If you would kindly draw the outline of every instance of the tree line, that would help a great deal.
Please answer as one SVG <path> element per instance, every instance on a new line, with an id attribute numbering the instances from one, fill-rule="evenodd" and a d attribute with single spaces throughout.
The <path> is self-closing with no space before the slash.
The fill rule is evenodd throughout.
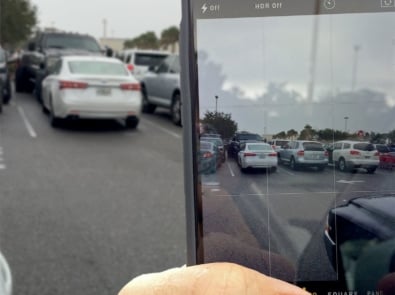
<path id="1" fill-rule="evenodd" d="M 142 34 L 132 39 L 126 40 L 124 43 L 124 48 L 126 49 L 130 48 L 145 49 L 157 49 L 162 48 L 167 49 L 174 52 L 174 45 L 178 42 L 179 38 L 179 28 L 173 26 L 166 29 L 161 32 L 160 39 L 156 36 L 155 32 L 151 31 Z"/>

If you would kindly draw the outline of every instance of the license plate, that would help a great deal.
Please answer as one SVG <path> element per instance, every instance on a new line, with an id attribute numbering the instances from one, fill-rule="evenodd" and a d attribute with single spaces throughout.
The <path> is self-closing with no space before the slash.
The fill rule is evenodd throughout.
<path id="1" fill-rule="evenodd" d="M 265 155 L 259 155 L 260 160 L 261 159 L 264 159 L 265 157 Z"/>
<path id="2" fill-rule="evenodd" d="M 111 95 L 111 88 L 98 88 L 96 92 L 98 94 L 96 95 L 106 96 Z"/>
<path id="3" fill-rule="evenodd" d="M 365 156 L 365 159 L 370 159 L 370 156 Z"/>

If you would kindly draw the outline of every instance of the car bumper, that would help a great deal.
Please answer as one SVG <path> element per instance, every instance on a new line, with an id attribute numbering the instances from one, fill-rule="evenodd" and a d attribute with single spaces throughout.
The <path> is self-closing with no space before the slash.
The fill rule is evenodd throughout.
<path id="1" fill-rule="evenodd" d="M 360 168 L 377 168 L 379 165 L 379 160 L 350 160 L 346 162 L 347 166 L 347 167 Z"/>
<path id="2" fill-rule="evenodd" d="M 301 166 L 312 166 L 310 167 L 324 166 L 328 165 L 328 159 L 320 160 L 310 160 L 302 158 L 297 158 L 296 161 L 297 164 Z"/>
<path id="3" fill-rule="evenodd" d="M 274 159 L 261 159 L 263 160 L 255 159 L 245 159 L 242 164 L 243 168 L 266 168 L 277 167 L 278 163 L 278 161 L 277 157 L 272 158 Z"/>

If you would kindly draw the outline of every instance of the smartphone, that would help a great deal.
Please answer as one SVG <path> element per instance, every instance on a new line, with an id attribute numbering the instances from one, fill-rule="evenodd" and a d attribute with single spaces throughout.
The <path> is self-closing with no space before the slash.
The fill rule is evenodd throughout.
<path id="1" fill-rule="evenodd" d="M 348 295 L 381 295 L 394 294 L 395 270 L 395 103 L 395 0 L 183 0 L 181 43 L 185 181 L 188 235 L 188 265 L 222 261 L 238 263 L 270 276 L 291 282 L 305 288 L 313 294 Z"/>

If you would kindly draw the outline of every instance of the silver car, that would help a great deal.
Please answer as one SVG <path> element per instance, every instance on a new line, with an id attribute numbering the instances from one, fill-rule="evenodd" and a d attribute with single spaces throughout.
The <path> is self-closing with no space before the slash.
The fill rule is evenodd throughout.
<path id="1" fill-rule="evenodd" d="M 146 113 L 153 113 L 158 106 L 169 109 L 173 123 L 177 125 L 181 125 L 181 108 L 180 75 L 180 61 L 178 55 L 170 55 L 162 61 L 162 63 L 155 67 L 150 67 L 149 72 L 145 75 L 141 81 L 142 92 L 143 96 L 143 102 L 142 111 Z"/>
<path id="2" fill-rule="evenodd" d="M 328 152 L 326 151 L 321 143 L 314 141 L 307 141 L 299 140 L 297 141 L 292 141 L 285 145 L 283 149 L 279 151 L 279 162 L 289 165 L 291 169 L 296 170 L 301 167 L 315 167 L 320 171 L 324 170 L 328 163 Z"/>

